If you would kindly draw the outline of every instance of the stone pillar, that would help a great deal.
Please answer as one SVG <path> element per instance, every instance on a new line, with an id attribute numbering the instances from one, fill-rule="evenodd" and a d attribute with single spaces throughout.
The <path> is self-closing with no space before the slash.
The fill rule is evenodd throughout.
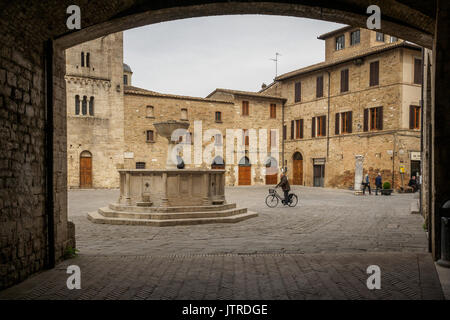
<path id="1" fill-rule="evenodd" d="M 167 187 L 168 180 L 167 182 L 168 175 L 167 177 L 168 173 L 166 172 L 164 172 L 162 176 L 163 195 L 161 206 L 163 207 L 167 207 L 169 206 L 168 201 L 168 185 Z"/>
<path id="2" fill-rule="evenodd" d="M 130 190 L 130 173 L 128 172 L 126 172 L 125 177 L 125 204 L 127 205 L 131 205 Z"/>
<path id="3" fill-rule="evenodd" d="M 210 188 L 209 181 L 210 183 L 209 174 L 204 173 L 203 176 L 203 185 L 204 191 L 203 189 L 204 194 L 203 199 L 203 205 L 209 205 L 209 190 Z"/>
<path id="4" fill-rule="evenodd" d="M 362 194 L 361 188 L 361 184 L 363 177 L 363 166 L 364 156 L 362 155 L 356 155 L 355 158 L 355 171 L 354 190 L 356 195 Z"/>
<path id="5" fill-rule="evenodd" d="M 432 253 L 435 260 L 439 259 L 440 255 L 440 230 L 441 226 L 439 210 L 443 203 L 450 198 L 450 170 L 449 166 L 450 152 L 450 96 L 447 91 L 450 86 L 450 40 L 448 36 L 450 32 L 450 2 L 447 0 L 437 0 L 436 23 L 433 47 L 433 59 L 432 70 L 434 77 L 432 80 L 432 86 L 434 93 L 434 98 L 432 102 L 432 124 L 433 128 L 432 135 L 432 219 Z"/>

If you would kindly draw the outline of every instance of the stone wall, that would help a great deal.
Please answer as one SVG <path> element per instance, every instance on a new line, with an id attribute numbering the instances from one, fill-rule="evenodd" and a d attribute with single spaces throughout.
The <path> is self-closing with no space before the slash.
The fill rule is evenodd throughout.
<path id="1" fill-rule="evenodd" d="M 164 168 L 167 154 L 167 140 L 158 135 L 152 123 L 170 120 L 189 121 L 190 125 L 188 131 L 192 133 L 191 158 L 189 163 L 188 159 L 185 160 L 187 167 L 199 167 L 210 168 L 212 159 L 217 155 L 221 155 L 226 164 L 226 185 L 238 185 L 237 175 L 238 162 L 245 153 L 238 155 L 237 138 L 234 142 L 234 159 L 231 163 L 227 163 L 227 152 L 226 147 L 227 129 L 254 129 L 258 135 L 258 129 L 278 129 L 279 148 L 281 148 L 281 100 L 277 99 L 277 113 L 276 118 L 270 118 L 270 102 L 275 100 L 264 97 L 260 98 L 238 97 L 229 94 L 212 96 L 208 99 L 161 94 L 131 87 L 125 91 L 125 138 L 126 152 L 133 152 L 133 158 L 125 159 L 125 168 L 135 168 L 136 162 L 146 162 L 146 168 Z M 218 130 L 222 135 L 223 146 L 217 146 L 212 153 L 211 159 L 203 159 L 202 163 L 195 165 L 194 153 L 195 143 L 195 121 L 200 121 L 204 136 L 207 130 Z M 257 159 L 254 153 L 246 153 L 252 161 L 252 184 L 265 184 L 265 160 Z M 242 99 L 249 101 L 249 116 L 241 116 Z M 210 145 L 214 145 L 214 139 L 203 138 L 199 137 L 203 141 L 198 143 L 204 149 Z M 153 130 L 155 139 L 151 142 L 146 141 L 146 130 Z M 221 112 L 221 121 L 217 122 L 215 118 L 215 111 Z M 182 119 L 181 109 L 187 109 L 187 119 Z M 148 117 L 147 108 L 152 107 L 152 116 Z M 197 130 L 200 134 L 200 126 Z M 274 158 L 279 158 L 279 154 Z"/>

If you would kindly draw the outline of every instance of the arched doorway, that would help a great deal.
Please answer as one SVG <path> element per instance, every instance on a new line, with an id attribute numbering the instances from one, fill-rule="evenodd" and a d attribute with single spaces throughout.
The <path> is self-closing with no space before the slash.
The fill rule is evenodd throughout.
<path id="1" fill-rule="evenodd" d="M 265 164 L 266 170 L 265 181 L 266 185 L 270 185 L 277 184 L 277 177 L 278 171 L 276 158 L 271 157 L 269 158 L 268 158 Z"/>
<path id="2" fill-rule="evenodd" d="M 83 151 L 80 155 L 80 188 L 92 188 L 92 154 L 88 151 Z"/>
<path id="3" fill-rule="evenodd" d="M 225 166 L 223 158 L 220 156 L 216 156 L 213 160 L 212 164 L 211 165 L 211 169 L 225 169 Z"/>
<path id="4" fill-rule="evenodd" d="M 295 185 L 303 185 L 303 158 L 300 152 L 295 152 L 293 156 L 293 179 L 292 184 Z"/>
<path id="5" fill-rule="evenodd" d="M 251 185 L 251 164 L 248 157 L 244 156 L 239 162 L 238 179 L 238 185 Z"/>

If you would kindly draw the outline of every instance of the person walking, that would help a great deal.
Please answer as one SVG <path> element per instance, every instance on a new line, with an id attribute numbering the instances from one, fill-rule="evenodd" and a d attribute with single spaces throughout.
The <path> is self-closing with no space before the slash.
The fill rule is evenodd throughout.
<path id="1" fill-rule="evenodd" d="M 364 184 L 363 191 L 363 195 L 365 195 L 365 191 L 367 187 L 369 191 L 369 195 L 371 195 L 371 191 L 369 175 L 367 174 L 366 174 L 363 181 L 363 186 Z"/>
<path id="2" fill-rule="evenodd" d="M 412 176 L 408 184 L 408 186 L 412 188 L 414 193 L 418 190 L 417 179 L 416 181 L 416 176 Z"/>
<path id="3" fill-rule="evenodd" d="M 276 186 L 276 188 L 281 187 L 284 193 L 284 200 L 282 200 L 282 202 L 285 206 L 286 205 L 288 204 L 288 200 L 290 188 L 290 183 L 289 185 L 288 179 L 286 174 L 286 170 L 283 170 L 280 181 Z"/>
<path id="4" fill-rule="evenodd" d="M 382 187 L 382 180 L 381 173 L 378 173 L 378 174 L 375 180 L 376 190 L 376 191 L 375 195 L 379 194 L 378 193 L 379 188 L 381 191 Z"/>

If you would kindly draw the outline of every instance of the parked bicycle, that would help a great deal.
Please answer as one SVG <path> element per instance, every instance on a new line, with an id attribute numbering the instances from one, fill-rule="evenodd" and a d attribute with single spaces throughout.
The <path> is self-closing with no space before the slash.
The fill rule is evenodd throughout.
<path id="1" fill-rule="evenodd" d="M 291 207 L 295 207 L 296 206 L 298 202 L 298 196 L 292 193 L 289 194 L 287 203 L 284 203 L 284 199 L 276 192 L 276 189 L 269 189 L 269 194 L 266 198 L 266 205 L 271 208 L 273 208 L 277 206 L 280 200 L 285 205 L 287 205 Z"/>

